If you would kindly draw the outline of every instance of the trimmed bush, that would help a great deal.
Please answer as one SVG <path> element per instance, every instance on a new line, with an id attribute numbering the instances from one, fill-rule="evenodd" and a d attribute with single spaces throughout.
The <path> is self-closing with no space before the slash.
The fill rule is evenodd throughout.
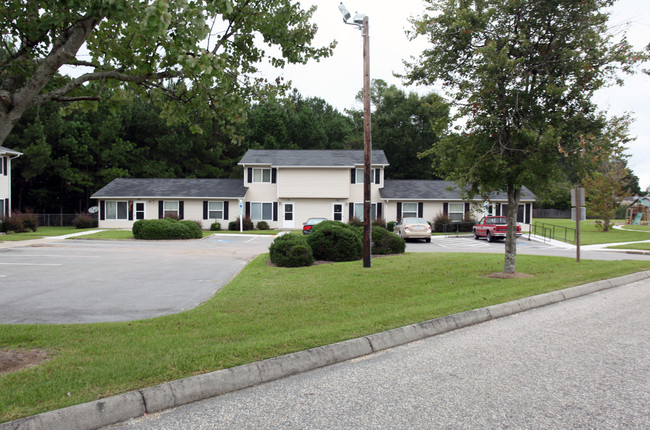
<path id="1" fill-rule="evenodd" d="M 371 226 L 376 226 L 383 227 L 385 230 L 386 228 L 386 221 L 382 218 L 378 218 L 374 220 L 373 220 L 371 224 Z"/>
<path id="2" fill-rule="evenodd" d="M 7 232 L 22 233 L 28 231 L 36 232 L 39 224 L 38 219 L 38 215 L 30 211 L 23 212 L 15 211 L 12 216 L 8 217 L 6 216 L 1 219 L 2 232 Z"/>
<path id="3" fill-rule="evenodd" d="M 311 248 L 315 259 L 331 261 L 352 261 L 361 259 L 363 254 L 361 233 L 359 229 L 347 224 L 337 221 L 324 221 L 315 225 L 307 236 L 307 241 Z"/>
<path id="4" fill-rule="evenodd" d="M 242 226 L 244 231 L 250 230 L 254 230 L 254 226 L 252 221 L 250 217 L 247 217 L 243 218 L 243 224 Z M 240 229 L 240 218 L 238 217 L 235 221 L 231 221 L 229 224 L 229 230 L 232 231 L 239 231 Z"/>
<path id="5" fill-rule="evenodd" d="M 395 221 L 391 221 L 387 223 L 387 227 L 386 227 L 388 231 L 393 232 L 394 226 L 398 223 Z"/>
<path id="6" fill-rule="evenodd" d="M 90 228 L 94 228 L 98 227 L 98 222 L 96 218 L 89 214 L 85 213 L 77 213 L 75 217 L 72 222 L 73 226 L 78 229 Z"/>
<path id="7" fill-rule="evenodd" d="M 260 230 L 269 230 L 269 226 L 267 222 L 265 221 L 259 221 L 257 224 L 257 229 Z"/>
<path id="8" fill-rule="evenodd" d="M 210 231 L 220 231 L 221 229 L 221 225 L 220 223 L 215 221 L 215 222 L 211 224 L 210 229 Z"/>
<path id="9" fill-rule="evenodd" d="M 363 222 L 360 218 L 356 217 L 351 217 L 348 222 L 348 225 L 350 225 L 354 227 L 363 227 Z"/>
<path id="10" fill-rule="evenodd" d="M 312 264 L 314 260 L 312 250 L 307 241 L 302 235 L 289 234 L 285 234 L 277 237 L 269 247 L 271 262 L 277 266 L 286 267 L 297 267 L 308 266 Z"/>
<path id="11" fill-rule="evenodd" d="M 25 229 L 35 232 L 37 231 L 39 224 L 38 215 L 34 213 L 30 210 L 22 213 L 18 211 L 17 216 L 22 219 L 22 222 Z"/>
<path id="12" fill-rule="evenodd" d="M 433 231 L 437 232 L 439 233 L 444 231 L 444 227 L 446 224 L 450 224 L 452 222 L 450 218 L 448 216 L 441 213 L 437 215 L 434 219 L 433 224 Z"/>
<path id="13" fill-rule="evenodd" d="M 164 219 L 148 220 L 140 220 L 135 222 L 132 229 L 133 234 L 136 239 L 149 240 L 169 240 L 202 238 L 202 231 L 195 221 L 179 221 L 168 218 Z"/>
<path id="14" fill-rule="evenodd" d="M 2 218 L 2 232 L 8 232 L 21 233 L 25 232 L 25 228 L 20 218 L 14 215 L 15 216 L 8 217 L 6 216 Z"/>
<path id="15" fill-rule="evenodd" d="M 405 249 L 405 240 L 397 235 L 380 226 L 373 226 L 371 235 L 372 245 L 372 254 L 382 255 L 391 254 L 397 254 L 404 253 Z"/>

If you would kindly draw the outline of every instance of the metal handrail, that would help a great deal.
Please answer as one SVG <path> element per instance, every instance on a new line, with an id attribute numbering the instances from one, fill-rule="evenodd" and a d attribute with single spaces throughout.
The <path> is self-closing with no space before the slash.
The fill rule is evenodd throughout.
<path id="1" fill-rule="evenodd" d="M 534 235 L 542 237 L 544 242 L 548 240 L 557 240 L 574 244 L 576 243 L 576 229 L 572 228 L 539 222 L 536 221 L 531 228 L 529 232 L 529 241 L 532 234 Z"/>

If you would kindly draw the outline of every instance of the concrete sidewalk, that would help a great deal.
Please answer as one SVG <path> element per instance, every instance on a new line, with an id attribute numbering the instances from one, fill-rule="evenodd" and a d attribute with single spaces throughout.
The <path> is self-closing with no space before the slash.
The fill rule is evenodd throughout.
<path id="1" fill-rule="evenodd" d="M 174 381 L 110 397 L 1 424 L 0 430 L 45 429 L 95 429 L 167 409 L 212 397 L 359 357 L 443 333 L 596 292 L 634 282 L 650 279 L 650 270 L 612 279 L 605 280 L 496 305 L 464 312 L 330 345 L 315 348 L 257 362 Z"/>
<path id="2" fill-rule="evenodd" d="M 81 232 L 58 236 L 45 236 L 41 238 L 17 241 L 2 241 L 2 236 L 0 236 L 0 249 L 4 249 L 23 246 L 31 246 L 40 244 L 49 243 L 60 240 L 64 240 L 69 238 L 73 238 L 81 236 L 88 235 L 104 231 L 106 231 L 102 229 L 98 229 L 94 230 L 90 230 Z"/>

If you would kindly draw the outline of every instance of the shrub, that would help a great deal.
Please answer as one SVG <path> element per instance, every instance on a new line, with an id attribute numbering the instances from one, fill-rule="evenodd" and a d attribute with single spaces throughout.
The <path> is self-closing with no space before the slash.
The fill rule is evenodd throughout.
<path id="1" fill-rule="evenodd" d="M 442 232 L 444 231 L 444 227 L 446 224 L 450 224 L 452 222 L 450 218 L 446 215 L 441 213 L 437 215 L 434 219 L 433 224 L 433 230 L 436 232 Z"/>
<path id="2" fill-rule="evenodd" d="M 78 229 L 90 228 L 94 228 L 98 227 L 98 222 L 96 218 L 89 214 L 85 213 L 77 213 L 74 218 L 72 222 L 73 226 Z"/>
<path id="3" fill-rule="evenodd" d="M 315 225 L 307 237 L 307 241 L 311 248 L 315 259 L 331 261 L 351 261 L 361 259 L 363 254 L 361 234 L 358 228 L 336 221 L 324 221 Z"/>
<path id="4" fill-rule="evenodd" d="M 374 220 L 373 220 L 371 224 L 373 226 L 378 226 L 383 228 L 386 229 L 386 221 L 382 218 L 378 218 Z"/>
<path id="5" fill-rule="evenodd" d="M 371 238 L 372 240 L 372 254 L 382 255 L 389 254 L 397 254 L 404 253 L 405 249 L 405 241 L 404 239 L 380 226 L 373 226 Z"/>
<path id="6" fill-rule="evenodd" d="M 286 267 L 295 267 L 308 266 L 312 264 L 314 260 L 313 253 L 311 248 L 304 237 L 300 235 L 290 234 L 285 234 L 277 237 L 269 247 L 271 262 L 277 266 Z"/>
<path id="7" fill-rule="evenodd" d="M 252 221 L 250 217 L 247 217 L 243 218 L 243 230 L 245 231 L 254 229 L 254 226 Z M 240 218 L 238 217 L 235 221 L 231 221 L 229 224 L 229 230 L 232 231 L 239 231 L 240 229 Z"/>
<path id="8" fill-rule="evenodd" d="M 151 240 L 167 240 L 184 239 L 199 238 L 203 236 L 200 228 L 195 221 L 179 221 L 168 218 L 165 219 L 147 220 L 140 220 L 135 222 L 132 229 L 133 234 L 136 239 Z"/>
<path id="9" fill-rule="evenodd" d="M 257 229 L 260 230 L 269 230 L 269 226 L 267 222 L 265 221 L 259 221 L 257 224 Z"/>
<path id="10" fill-rule="evenodd" d="M 25 229 L 26 230 L 30 230 L 36 232 L 39 226 L 39 222 L 38 215 L 34 213 L 30 210 L 23 212 L 17 212 L 17 216 L 22 219 L 22 223 Z"/>
<path id="11" fill-rule="evenodd" d="M 22 222 L 21 218 L 15 215 L 10 217 L 6 216 L 2 218 L 2 232 L 9 232 L 20 233 L 25 232 L 25 228 Z"/>
<path id="12" fill-rule="evenodd" d="M 393 232 L 394 226 L 398 223 L 395 221 L 391 221 L 387 223 L 387 227 L 386 227 L 388 231 Z"/>
<path id="13" fill-rule="evenodd" d="M 221 225 L 220 223 L 215 221 L 215 222 L 211 224 L 210 229 L 210 231 L 220 231 L 221 229 Z"/>
<path id="14" fill-rule="evenodd" d="M 361 227 L 363 226 L 363 222 L 360 218 L 356 217 L 351 217 L 348 222 L 349 225 L 356 227 Z"/>

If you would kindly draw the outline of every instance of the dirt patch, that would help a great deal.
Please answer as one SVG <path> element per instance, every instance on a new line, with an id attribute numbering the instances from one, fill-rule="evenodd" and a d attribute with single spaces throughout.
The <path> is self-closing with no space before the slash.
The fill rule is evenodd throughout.
<path id="1" fill-rule="evenodd" d="M 533 277 L 533 275 L 517 272 L 513 273 L 499 272 L 495 272 L 497 273 L 492 273 L 485 276 L 489 278 L 504 279 L 510 279 L 529 278 Z"/>
<path id="2" fill-rule="evenodd" d="M 11 350 L 0 350 L 0 374 L 12 372 L 28 367 L 35 366 L 45 361 L 49 358 L 45 350 L 31 350 L 13 349 Z"/>

